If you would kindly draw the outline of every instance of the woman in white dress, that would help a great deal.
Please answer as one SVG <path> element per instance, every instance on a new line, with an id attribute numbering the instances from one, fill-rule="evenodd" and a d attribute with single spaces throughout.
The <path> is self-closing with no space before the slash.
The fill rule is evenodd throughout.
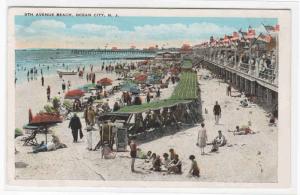
<path id="1" fill-rule="evenodd" d="M 204 149 L 206 145 L 207 140 L 207 136 L 205 126 L 203 122 L 201 125 L 201 127 L 198 133 L 197 145 L 199 146 L 201 151 L 201 155 L 204 155 L 205 154 Z"/>

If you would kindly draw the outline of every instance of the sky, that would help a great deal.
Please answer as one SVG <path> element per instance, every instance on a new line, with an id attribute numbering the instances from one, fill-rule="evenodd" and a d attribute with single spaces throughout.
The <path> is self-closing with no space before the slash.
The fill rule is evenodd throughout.
<path id="1" fill-rule="evenodd" d="M 173 47 L 179 47 L 183 44 L 195 45 L 207 40 L 213 35 L 215 38 L 224 37 L 225 34 L 230 35 L 235 31 L 241 30 L 246 31 L 250 26 L 256 30 L 257 34 L 266 32 L 262 24 L 267 25 L 277 25 L 277 19 L 273 18 L 244 18 L 184 17 L 140 17 L 128 16 L 112 17 L 66 16 L 62 17 L 48 16 L 15 16 L 16 48 L 20 49 L 31 48 L 106 48 L 110 48 L 114 47 L 121 48 L 129 48 L 133 45 L 139 48 L 146 48 L 157 45 L 164 48 Z"/>

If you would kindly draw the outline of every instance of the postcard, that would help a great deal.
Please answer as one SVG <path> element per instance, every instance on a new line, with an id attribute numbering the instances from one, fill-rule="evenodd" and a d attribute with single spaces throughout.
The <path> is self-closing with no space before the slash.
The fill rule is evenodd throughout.
<path id="1" fill-rule="evenodd" d="M 239 187 L 288 188 L 291 184 L 291 66 L 291 10 L 269 9 L 223 9 L 95 8 L 31 7 L 11 7 L 8 11 L 8 86 L 7 173 L 8 185 L 24 186 L 137 187 Z"/>

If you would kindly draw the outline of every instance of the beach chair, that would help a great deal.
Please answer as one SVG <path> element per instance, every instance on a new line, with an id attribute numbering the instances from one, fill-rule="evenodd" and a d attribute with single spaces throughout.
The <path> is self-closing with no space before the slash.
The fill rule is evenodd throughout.
<path id="1" fill-rule="evenodd" d="M 25 142 L 24 143 L 23 146 L 34 146 L 38 145 L 38 143 L 36 137 L 36 136 L 38 132 L 37 130 L 34 130 L 30 136 L 25 137 L 20 140 Z"/>

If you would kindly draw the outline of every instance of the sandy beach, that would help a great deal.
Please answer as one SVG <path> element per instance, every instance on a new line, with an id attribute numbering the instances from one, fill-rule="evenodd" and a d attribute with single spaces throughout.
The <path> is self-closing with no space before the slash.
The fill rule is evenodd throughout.
<path id="1" fill-rule="evenodd" d="M 240 108 L 240 98 L 226 96 L 226 84 L 215 79 L 207 80 L 200 79 L 200 83 L 204 122 L 206 126 L 209 142 L 217 135 L 217 131 L 221 129 L 229 143 L 220 149 L 218 153 L 211 153 L 201 156 L 200 149 L 195 145 L 200 124 L 182 130 L 172 135 L 164 136 L 154 140 L 141 143 L 137 142 L 139 147 L 145 152 L 149 150 L 161 155 L 171 148 L 175 149 L 183 164 L 183 175 L 167 175 L 163 173 L 150 171 L 150 164 L 138 158 L 136 162 L 136 173 L 130 172 L 130 159 L 129 152 L 119 152 L 115 159 L 107 160 L 101 159 L 100 151 L 87 151 L 86 135 L 79 143 L 73 143 L 71 131 L 68 127 L 69 119 L 50 129 L 69 147 L 54 151 L 35 154 L 27 153 L 32 151 L 31 147 L 22 145 L 21 137 L 16 138 L 15 145 L 18 152 L 15 156 L 16 162 L 23 162 L 29 165 L 25 168 L 16 168 L 16 179 L 63 180 L 147 180 L 211 182 L 260 182 L 271 183 L 277 181 L 277 127 L 268 127 L 267 112 L 257 105 L 250 108 Z M 51 94 L 57 94 L 61 89 L 62 80 L 56 75 L 45 77 L 45 86 L 42 88 L 40 79 L 16 85 L 16 127 L 20 128 L 28 122 L 28 109 L 31 108 L 34 114 L 40 111 L 47 102 L 46 97 L 46 86 L 51 85 Z M 252 127 L 256 134 L 250 135 L 234 135 L 227 130 L 234 130 L 236 125 L 246 125 L 250 119 Z M 195 154 L 200 170 L 200 178 L 192 178 L 187 176 L 190 165 L 189 155 Z M 218 101 L 222 109 L 222 116 L 219 125 L 215 125 L 212 111 L 215 101 Z M 73 88 L 87 83 L 86 79 L 80 79 L 76 76 L 63 76 L 65 81 L 70 80 Z M 105 77 L 111 78 L 114 85 L 118 84 L 117 76 L 113 73 L 96 72 L 96 80 Z M 162 99 L 168 98 L 175 87 L 171 85 L 168 89 L 162 89 Z M 99 139 L 99 131 L 93 131 L 93 145 L 95 146 Z M 111 107 L 118 96 L 120 98 L 120 93 L 116 93 L 109 101 Z M 198 71 L 198 76 L 208 74 L 207 69 Z M 39 142 L 45 139 L 45 135 L 37 135 Z M 80 113 L 81 121 L 85 128 L 84 117 Z M 205 151 L 209 151 L 212 146 L 206 146 Z M 208 114 L 204 114 L 204 108 L 208 109 Z"/>

